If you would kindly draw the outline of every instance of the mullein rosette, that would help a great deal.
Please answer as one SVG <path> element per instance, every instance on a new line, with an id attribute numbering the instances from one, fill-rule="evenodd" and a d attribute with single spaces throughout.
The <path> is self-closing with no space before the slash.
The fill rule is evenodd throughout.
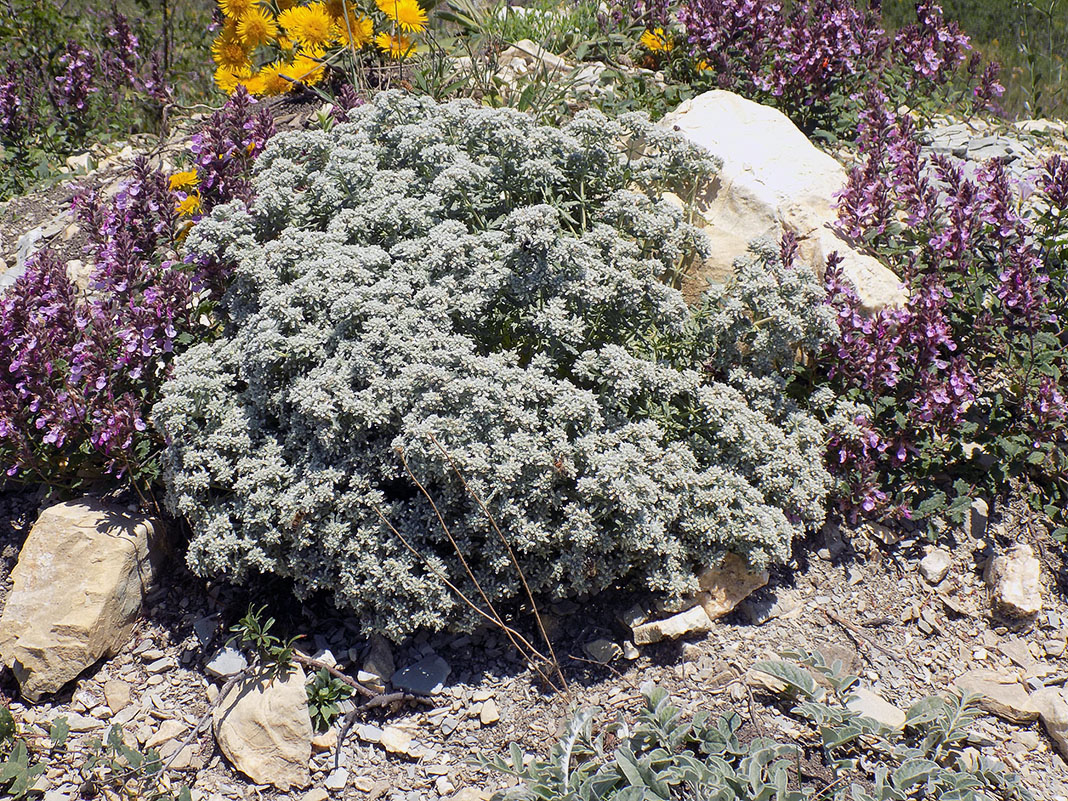
<path id="1" fill-rule="evenodd" d="M 215 80 L 218 87 L 229 94 L 243 86 L 251 95 L 268 96 L 284 94 L 296 83 L 313 86 L 325 80 L 327 69 L 340 52 L 378 51 L 385 59 L 399 61 L 407 58 L 415 52 L 417 44 L 413 36 L 425 32 L 428 21 L 427 13 L 417 0 L 376 0 L 375 7 L 365 7 L 357 0 L 322 0 L 301 4 L 288 0 L 257 2 L 253 0 L 218 0 L 224 23 L 212 46 L 212 56 L 216 65 Z"/>

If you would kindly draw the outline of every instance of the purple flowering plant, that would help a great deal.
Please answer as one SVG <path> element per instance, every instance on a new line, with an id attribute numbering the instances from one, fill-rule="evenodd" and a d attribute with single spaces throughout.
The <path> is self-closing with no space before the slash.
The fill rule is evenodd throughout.
<path id="1" fill-rule="evenodd" d="M 652 42 L 657 51 L 648 56 L 672 78 L 692 81 L 697 88 L 713 87 L 731 90 L 778 107 L 803 129 L 832 137 L 852 134 L 866 89 L 877 85 L 898 102 L 921 106 L 931 101 L 943 104 L 948 99 L 979 108 L 989 108 L 1001 93 L 996 64 L 985 67 L 956 23 L 945 20 L 941 7 L 931 0 L 917 2 L 915 21 L 891 36 L 884 29 L 878 1 L 866 5 L 852 0 L 696 0 L 675 4 L 649 0 L 618 0 L 620 14 L 641 21 L 649 31 L 665 31 Z"/>
<path id="2" fill-rule="evenodd" d="M 0 7 L 0 41 L 3 45 L 5 67 L 0 85 L 0 198 L 21 192 L 36 181 L 51 175 L 63 158 L 114 136 L 160 129 L 167 108 L 181 97 L 190 97 L 190 88 L 206 84 L 177 63 L 172 53 L 170 29 L 179 18 L 162 20 L 163 36 L 158 33 L 153 11 L 134 21 L 115 10 L 78 13 L 64 5 L 33 0 L 14 0 Z M 179 15 L 183 21 L 194 11 L 188 10 Z"/>
<path id="3" fill-rule="evenodd" d="M 906 306 L 868 313 L 833 262 L 826 273 L 827 296 L 837 309 L 842 338 L 819 360 L 816 379 L 869 410 L 855 418 L 849 433 L 838 433 L 829 444 L 829 463 L 840 477 L 843 509 L 878 518 L 917 519 L 946 511 L 958 515 L 974 493 L 998 494 L 1015 480 L 1030 484 L 1035 504 L 1059 524 L 1058 535 L 1065 536 L 1063 510 L 1068 494 L 1068 335 L 1066 331 L 1065 265 L 1068 243 L 1068 160 L 1053 156 L 1028 186 L 1014 185 L 1001 162 L 993 159 L 968 177 L 959 162 L 922 155 L 913 120 L 888 111 L 885 96 L 872 91 L 859 128 L 860 165 L 853 169 L 840 199 L 839 222 L 843 234 L 901 274 L 910 293 Z"/>
<path id="4" fill-rule="evenodd" d="M 158 444 L 146 420 L 176 352 L 212 333 L 211 309 L 225 287 L 226 265 L 184 261 L 176 253 L 187 225 L 176 210 L 177 197 L 165 176 L 141 158 L 120 192 L 110 201 L 91 191 L 74 201 L 82 226 L 89 233 L 88 258 L 95 265 L 87 287 L 79 289 L 56 254 L 47 248 L 35 256 L 25 274 L 0 299 L 0 467 L 8 479 L 42 483 L 70 489 L 108 474 L 127 480 L 144 495 L 155 475 Z M 203 187 L 201 213 L 219 203 L 252 198 L 247 173 L 274 128 L 270 115 L 243 92 L 210 118 L 193 140 L 192 155 Z"/>

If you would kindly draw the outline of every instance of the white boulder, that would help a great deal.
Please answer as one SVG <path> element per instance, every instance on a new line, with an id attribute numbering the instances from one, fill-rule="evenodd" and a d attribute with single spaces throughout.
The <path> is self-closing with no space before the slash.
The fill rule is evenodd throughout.
<path id="1" fill-rule="evenodd" d="M 787 230 L 798 236 L 800 260 L 822 277 L 828 255 L 836 251 L 841 258 L 844 275 L 853 283 L 864 306 L 874 309 L 903 303 L 907 298 L 900 278 L 876 259 L 859 252 L 835 233 L 835 195 L 847 185 L 847 171 L 832 157 L 816 148 L 788 118 L 777 110 L 724 90 L 711 90 L 685 102 L 660 122 L 722 159 L 722 168 L 709 184 L 698 189 L 695 201 L 698 224 L 711 239 L 713 254 L 684 279 L 683 291 L 689 300 L 697 299 L 710 282 L 724 282 L 733 272 L 734 260 L 745 255 L 750 241 L 765 237 L 777 242 Z"/>

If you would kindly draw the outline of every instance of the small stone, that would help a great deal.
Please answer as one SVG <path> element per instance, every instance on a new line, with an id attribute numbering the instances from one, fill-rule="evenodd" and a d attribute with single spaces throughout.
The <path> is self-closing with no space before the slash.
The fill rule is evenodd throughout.
<path id="1" fill-rule="evenodd" d="M 920 561 L 919 568 L 922 577 L 932 585 L 940 583 L 946 577 L 952 564 L 952 557 L 943 550 L 934 548 Z"/>
<path id="2" fill-rule="evenodd" d="M 491 699 L 483 702 L 479 715 L 480 722 L 484 726 L 492 725 L 499 721 L 500 717 L 498 707 L 495 700 Z"/>
<path id="3" fill-rule="evenodd" d="M 362 683 L 379 691 L 383 691 L 385 683 L 395 672 L 395 665 L 389 642 L 380 634 L 371 635 L 369 652 L 362 665 L 362 672 L 370 677 L 366 680 L 358 679 Z"/>
<path id="4" fill-rule="evenodd" d="M 846 704 L 847 708 L 875 720 L 892 729 L 903 729 L 907 714 L 876 693 L 863 687 L 857 687 L 852 690 L 853 697 Z"/>
<path id="5" fill-rule="evenodd" d="M 435 781 L 435 789 L 439 796 L 447 796 L 455 791 L 455 786 L 448 777 L 443 775 L 438 777 Z"/>
<path id="6" fill-rule="evenodd" d="M 663 620 L 652 621 L 638 626 L 633 629 L 634 642 L 638 645 L 644 645 L 654 643 L 666 639 L 675 639 L 690 634 L 707 632 L 713 627 L 713 623 L 703 606 L 696 606 L 691 609 L 677 614 Z"/>
<path id="7" fill-rule="evenodd" d="M 293 787 L 306 787 L 309 782 L 310 741 L 313 734 L 307 704 L 306 677 L 301 667 L 296 667 L 284 678 L 252 677 L 233 687 L 212 712 L 215 737 L 221 751 L 236 768 L 258 784 L 271 784 L 286 792 Z"/>
<path id="8" fill-rule="evenodd" d="M 319 751 L 329 751 L 336 747 L 338 739 L 338 733 L 336 728 L 332 727 L 324 732 L 315 734 L 311 740 L 312 748 Z"/>
<path id="9" fill-rule="evenodd" d="M 349 772 L 346 768 L 342 767 L 336 769 L 330 773 L 324 781 L 323 786 L 328 790 L 340 791 L 345 787 L 348 781 Z"/>
<path id="10" fill-rule="evenodd" d="M 206 697 L 209 703 L 214 703 L 217 698 L 218 698 L 220 691 L 219 687 L 214 684 L 208 684 L 205 690 Z"/>
<path id="11" fill-rule="evenodd" d="M 425 658 L 414 664 L 397 671 L 392 676 L 391 682 L 395 688 L 421 695 L 431 695 L 440 693 L 451 670 L 448 664 L 439 656 L 433 655 Z"/>
<path id="12" fill-rule="evenodd" d="M 973 500 L 967 514 L 966 523 L 966 532 L 974 539 L 981 539 L 985 536 L 989 517 L 989 507 L 986 501 L 980 498 Z"/>
<path id="13" fill-rule="evenodd" d="M 70 731 L 78 733 L 92 731 L 103 726 L 103 722 L 95 718 L 76 713 L 68 713 L 57 717 L 65 717 Z"/>
<path id="14" fill-rule="evenodd" d="M 607 664 L 622 655 L 622 648 L 615 642 L 602 638 L 586 643 L 584 649 L 588 656 L 592 659 L 603 664 Z"/>
<path id="15" fill-rule="evenodd" d="M 66 165 L 72 172 L 79 173 L 87 173 L 92 169 L 93 163 L 93 159 L 91 153 L 87 151 L 80 154 L 68 156 L 65 161 Z"/>
<path id="16" fill-rule="evenodd" d="M 472 695 L 471 700 L 475 702 L 483 702 L 492 698 L 494 694 L 492 690 L 484 689 L 478 689 Z"/>
<path id="17" fill-rule="evenodd" d="M 151 648 L 141 651 L 139 655 L 142 661 L 146 663 L 150 663 L 164 658 L 165 654 L 163 650 L 156 648 Z"/>
<path id="18" fill-rule="evenodd" d="M 972 670 L 958 677 L 953 684 L 961 690 L 979 695 L 978 704 L 984 711 L 1013 723 L 1027 723 L 1037 719 L 1038 711 L 1029 697 L 1027 692 L 1014 675 L 1004 674 L 989 670 Z"/>
<path id="19" fill-rule="evenodd" d="M 1038 713 L 1039 719 L 1062 755 L 1068 760 L 1068 699 L 1064 691 L 1056 688 L 1048 687 L 1031 694 L 1031 700 Z"/>
<path id="20" fill-rule="evenodd" d="M 701 591 L 697 599 L 711 621 L 727 614 L 754 591 L 766 585 L 769 579 L 768 571 L 753 571 L 743 557 L 730 552 L 719 565 L 702 570 L 697 577 Z"/>
<path id="21" fill-rule="evenodd" d="M 313 788 L 302 795 L 299 801 L 328 801 L 330 795 L 324 788 Z"/>
<path id="22" fill-rule="evenodd" d="M 149 674 L 161 674 L 178 667 L 176 660 L 172 657 L 163 657 L 152 662 L 144 667 Z"/>
<path id="23" fill-rule="evenodd" d="M 629 661 L 637 660 L 640 656 L 640 653 L 634 643 L 629 640 L 624 641 L 622 648 L 623 650 L 623 658 Z"/>
<path id="24" fill-rule="evenodd" d="M 154 734 L 148 738 L 144 744 L 146 748 L 155 748 L 177 737 L 184 732 L 186 728 L 185 724 L 177 720 L 165 720 Z"/>
<path id="25" fill-rule="evenodd" d="M 113 715 L 128 706 L 131 700 L 132 691 L 130 685 L 124 681 L 112 679 L 105 682 L 103 688 L 104 697 L 107 705 Z"/>
<path id="26" fill-rule="evenodd" d="M 1047 656 L 1053 657 L 1055 658 L 1063 656 L 1066 650 L 1066 642 L 1063 640 L 1051 640 L 1044 641 L 1043 648 Z"/>
<path id="27" fill-rule="evenodd" d="M 198 619 L 193 622 L 193 629 L 196 636 L 202 647 L 207 648 L 214 639 L 220 627 L 220 623 L 218 615 L 209 615 Z"/>
<path id="28" fill-rule="evenodd" d="M 369 724 L 363 724 L 356 727 L 356 734 L 359 739 L 365 742 L 376 744 L 382 742 L 383 733 L 383 729 Z"/>
<path id="29" fill-rule="evenodd" d="M 1018 544 L 1005 553 L 991 559 L 987 568 L 985 578 L 990 589 L 993 603 L 996 608 L 1009 615 L 1017 617 L 1032 617 L 1042 610 L 1041 586 L 1040 581 L 1041 567 L 1030 546 L 1026 544 Z"/>
<path id="30" fill-rule="evenodd" d="M 620 615 L 618 619 L 622 622 L 623 625 L 629 628 L 633 628 L 640 625 L 648 620 L 649 614 L 648 610 L 643 606 L 639 604 L 635 604 Z"/>
<path id="31" fill-rule="evenodd" d="M 387 752 L 396 754 L 407 755 L 410 750 L 412 742 L 411 736 L 404 731 L 396 727 L 388 726 L 382 730 L 380 742 Z"/>
<path id="32" fill-rule="evenodd" d="M 225 646 L 218 650 L 204 668 L 208 673 L 219 678 L 229 678 L 247 669 L 248 665 L 247 659 L 241 651 L 231 646 Z"/>

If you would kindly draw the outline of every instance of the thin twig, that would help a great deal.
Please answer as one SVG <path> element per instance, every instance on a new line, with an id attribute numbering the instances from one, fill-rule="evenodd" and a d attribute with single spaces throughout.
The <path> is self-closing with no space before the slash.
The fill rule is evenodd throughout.
<path id="1" fill-rule="evenodd" d="M 377 693 L 361 684 L 357 681 L 335 667 L 330 665 L 325 662 L 312 658 L 295 650 L 292 656 L 292 660 L 304 666 L 316 669 L 325 669 L 334 677 L 338 679 L 365 697 L 370 698 L 376 697 Z"/>
<path id="2" fill-rule="evenodd" d="M 539 654 L 519 633 L 483 611 L 425 557 L 414 548 L 402 534 L 397 530 L 376 505 L 370 504 L 380 519 L 401 542 L 409 552 L 423 563 L 433 575 L 461 598 L 471 609 L 491 623 L 501 626 L 517 638 L 534 654 Z"/>
<path id="3" fill-rule="evenodd" d="M 478 494 L 471 488 L 449 454 L 438 441 L 434 434 L 429 433 L 430 439 L 447 460 L 464 488 L 477 502 L 504 546 L 520 579 L 529 601 L 541 635 L 545 642 L 553 664 L 564 688 L 565 692 L 569 692 L 568 685 L 557 658 L 531 590 L 521 567 L 510 544 L 499 528 L 493 516 Z"/>

